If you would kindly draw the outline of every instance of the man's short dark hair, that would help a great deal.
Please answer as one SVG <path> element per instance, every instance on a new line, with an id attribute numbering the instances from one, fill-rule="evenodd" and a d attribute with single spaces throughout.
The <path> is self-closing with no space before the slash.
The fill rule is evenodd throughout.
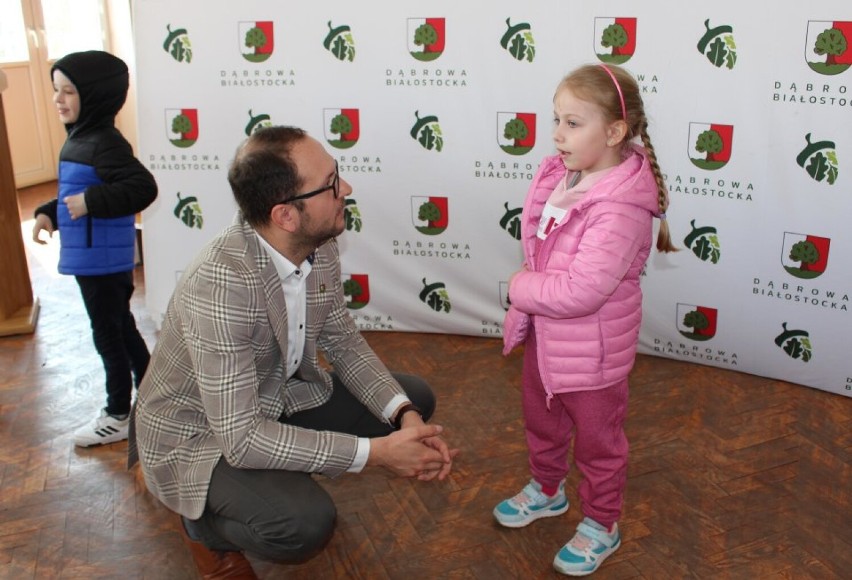
<path id="1" fill-rule="evenodd" d="M 263 226 L 269 224 L 271 208 L 297 193 L 302 185 L 302 180 L 291 156 L 292 147 L 308 135 L 302 128 L 284 126 L 272 126 L 259 129 L 252 134 L 239 148 L 228 172 L 228 178 L 236 203 L 247 222 L 254 227 Z"/>

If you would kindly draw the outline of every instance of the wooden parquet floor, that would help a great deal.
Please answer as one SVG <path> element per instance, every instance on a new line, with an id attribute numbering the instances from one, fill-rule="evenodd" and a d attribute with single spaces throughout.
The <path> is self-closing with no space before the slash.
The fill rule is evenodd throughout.
<path id="1" fill-rule="evenodd" d="M 627 430 L 631 446 L 622 546 L 598 571 L 596 578 L 640 578 L 827 579 L 852 577 L 852 399 L 779 381 L 640 355 L 631 380 L 631 400 Z M 499 340 L 434 334 L 370 333 L 367 338 L 391 369 L 424 375 L 440 397 L 435 421 L 445 426 L 447 439 L 462 450 L 450 479 L 437 484 L 398 479 L 378 469 L 324 483 L 337 502 L 339 517 L 336 535 L 321 555 L 307 563 L 293 567 L 251 559 L 261 578 L 325 579 L 336 578 L 411 580 L 441 578 L 499 580 L 561 577 L 550 569 L 552 556 L 571 535 L 579 519 L 576 470 L 569 477 L 570 512 L 518 530 L 501 529 L 492 521 L 491 510 L 498 501 L 517 492 L 529 478 L 520 407 L 520 354 L 501 357 Z M 27 242 L 33 286 L 43 308 L 35 334 L 0 339 L 0 579 L 70 578 L 173 579 L 196 578 L 193 565 L 177 531 L 177 519 L 148 494 L 136 472 L 124 470 L 126 442 L 93 449 L 75 449 L 70 435 L 96 413 L 103 400 L 102 373 L 75 282 L 55 273 L 55 251 Z M 144 284 L 140 271 L 134 306 L 143 335 L 153 347 L 157 333 L 143 306 Z M 21 191 L 22 215 L 28 220 L 35 203 L 53 195 L 49 187 Z"/>

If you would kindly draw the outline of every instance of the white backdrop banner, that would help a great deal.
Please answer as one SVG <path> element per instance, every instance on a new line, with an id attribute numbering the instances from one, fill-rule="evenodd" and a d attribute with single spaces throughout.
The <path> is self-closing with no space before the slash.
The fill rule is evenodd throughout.
<path id="1" fill-rule="evenodd" d="M 720 0 L 710 5 L 673 0 L 517 3 L 499 0 L 479 4 L 439 1 L 416 6 L 401 2 L 377 2 L 371 7 L 335 0 L 294 5 L 254 0 L 213 4 L 200 1 L 137 0 L 133 3 L 136 38 L 140 157 L 157 178 L 161 197 L 144 213 L 146 294 L 150 313 L 159 320 L 182 269 L 204 244 L 232 220 L 235 209 L 225 175 L 236 148 L 254 129 L 271 124 L 299 125 L 325 144 L 355 192 L 347 199 L 347 230 L 341 238 L 345 287 L 352 316 L 360 328 L 501 337 L 507 279 L 520 266 L 519 215 L 527 187 L 543 156 L 552 154 L 552 96 L 559 79 L 581 63 L 600 62 L 624 65 L 638 80 L 651 124 L 649 130 L 670 190 L 669 222 L 680 253 L 651 255 L 642 283 L 645 296 L 640 352 L 790 381 L 852 396 L 850 310 L 852 239 L 852 179 L 852 4 L 846 0 L 785 4 Z"/>

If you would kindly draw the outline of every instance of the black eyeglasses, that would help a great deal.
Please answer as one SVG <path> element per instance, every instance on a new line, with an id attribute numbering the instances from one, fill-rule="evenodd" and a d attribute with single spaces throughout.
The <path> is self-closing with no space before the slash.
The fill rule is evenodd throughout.
<path id="1" fill-rule="evenodd" d="M 281 202 L 282 203 L 288 203 L 299 200 L 307 199 L 320 194 L 330 189 L 333 190 L 334 197 L 336 200 L 339 196 L 339 173 L 338 164 L 335 160 L 335 171 L 333 181 L 332 183 L 316 190 L 302 194 L 296 195 Z"/>

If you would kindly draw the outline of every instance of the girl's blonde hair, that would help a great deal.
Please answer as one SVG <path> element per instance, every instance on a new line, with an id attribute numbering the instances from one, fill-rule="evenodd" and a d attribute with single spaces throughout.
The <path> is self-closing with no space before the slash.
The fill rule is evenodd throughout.
<path id="1" fill-rule="evenodd" d="M 661 221 L 656 246 L 659 251 L 664 252 L 678 251 L 671 241 L 671 236 L 665 214 L 669 204 L 666 186 L 656 158 L 656 154 L 647 131 L 648 123 L 638 85 L 632 75 L 622 68 L 614 65 L 584 65 L 573 71 L 560 82 L 556 92 L 567 88 L 579 99 L 596 104 L 603 112 L 608 122 L 624 121 L 628 129 L 623 144 L 627 148 L 631 140 L 638 136 L 644 147 L 658 187 L 658 199 Z"/>

